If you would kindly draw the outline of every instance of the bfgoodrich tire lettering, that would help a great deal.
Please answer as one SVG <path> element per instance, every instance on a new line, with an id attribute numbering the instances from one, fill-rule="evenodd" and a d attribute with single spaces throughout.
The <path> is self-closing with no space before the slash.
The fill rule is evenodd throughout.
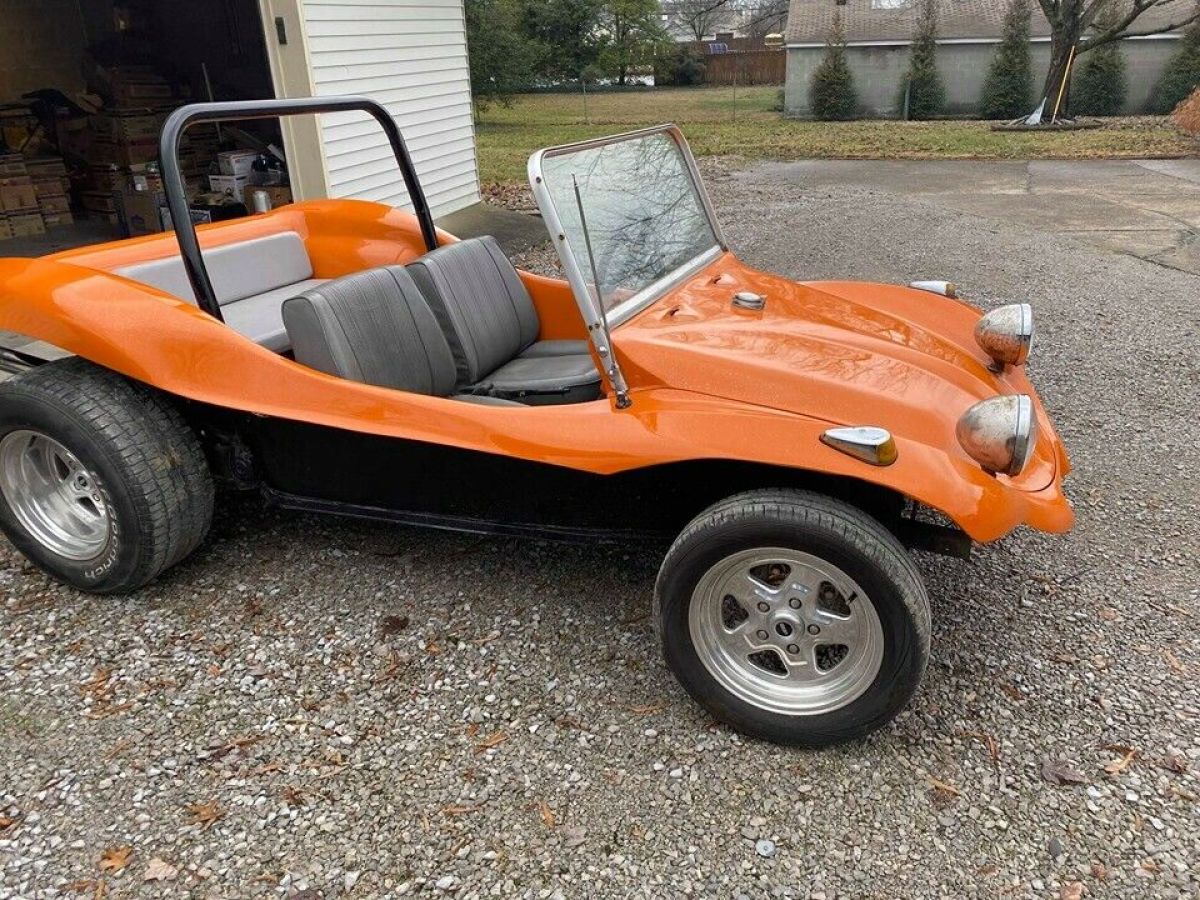
<path id="1" fill-rule="evenodd" d="M 67 557 L 26 525 L 13 505 L 17 503 L 11 478 L 0 477 L 0 527 L 21 552 L 47 573 L 85 591 L 114 594 L 138 589 L 194 550 L 205 537 L 212 518 L 214 486 L 204 455 L 194 434 L 177 411 L 165 398 L 143 385 L 76 357 L 39 366 L 0 384 L 0 447 L 7 436 L 22 432 L 45 436 L 79 461 L 108 516 L 108 537 L 101 551 L 84 560 Z"/>
<path id="2" fill-rule="evenodd" d="M 655 616 L 666 660 L 689 694 L 719 720 L 752 736 L 780 743 L 817 747 L 860 738 L 888 722 L 905 706 L 919 685 L 929 653 L 930 615 L 926 593 L 917 570 L 903 546 L 874 519 L 852 506 L 814 493 L 791 490 L 767 490 L 736 495 L 707 509 L 686 528 L 666 555 L 655 586 Z M 697 588 L 732 561 L 757 559 L 789 559 L 802 566 L 809 562 L 868 597 L 872 611 L 861 634 L 869 641 L 882 640 L 882 647 L 872 646 L 866 665 L 831 702 L 753 702 L 754 690 L 739 690 L 737 681 L 714 665 L 712 653 L 698 653 L 693 634 Z M 801 602 L 784 591 L 779 602 L 801 608 Z M 781 673 L 791 671 L 786 661 L 792 658 L 780 648 Z M 774 615 L 774 608 L 764 601 L 762 615 Z M 801 632 L 812 619 L 796 618 Z M 764 635 L 769 622 L 785 620 L 763 619 Z M 807 652 L 796 646 L 798 660 Z"/>

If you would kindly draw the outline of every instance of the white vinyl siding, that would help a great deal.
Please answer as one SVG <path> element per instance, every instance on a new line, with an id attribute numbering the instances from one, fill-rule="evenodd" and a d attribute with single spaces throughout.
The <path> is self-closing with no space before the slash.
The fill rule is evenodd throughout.
<path id="1" fill-rule="evenodd" d="M 363 94 L 383 103 L 399 124 L 434 216 L 441 216 L 479 201 L 479 191 L 465 29 L 462 0 L 301 0 L 315 96 Z M 323 116 L 320 121 L 330 196 L 367 199 L 398 206 L 410 205 L 386 137 L 372 118 L 355 113 Z"/>

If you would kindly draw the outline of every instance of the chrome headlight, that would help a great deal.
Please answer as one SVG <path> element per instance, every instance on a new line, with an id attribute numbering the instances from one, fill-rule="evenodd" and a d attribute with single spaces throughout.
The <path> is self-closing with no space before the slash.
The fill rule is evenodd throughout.
<path id="1" fill-rule="evenodd" d="M 1031 398 L 1027 395 L 1001 395 L 982 400 L 968 409 L 957 423 L 956 436 L 963 449 L 989 473 L 1002 473 L 1012 476 L 1018 475 L 1027 465 L 1036 442 L 1036 421 Z"/>
<path id="2" fill-rule="evenodd" d="M 1028 302 L 1003 306 L 983 316 L 976 324 L 975 337 L 978 344 L 1001 368 L 1005 365 L 1019 365 L 1025 362 L 1030 350 L 1034 332 L 1032 309 Z"/>

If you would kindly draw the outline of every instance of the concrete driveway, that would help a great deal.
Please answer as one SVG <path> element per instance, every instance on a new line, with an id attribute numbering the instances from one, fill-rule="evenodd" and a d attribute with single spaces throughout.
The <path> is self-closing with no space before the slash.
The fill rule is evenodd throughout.
<path id="1" fill-rule="evenodd" d="M 954 210 L 1024 224 L 1033 229 L 1074 236 L 1102 248 L 1200 275 L 1200 159 L 1185 160 L 1071 161 L 1000 162 L 990 161 L 856 161 L 818 160 L 771 164 L 755 168 L 770 180 L 793 181 L 810 186 L 854 186 L 905 195 Z"/>

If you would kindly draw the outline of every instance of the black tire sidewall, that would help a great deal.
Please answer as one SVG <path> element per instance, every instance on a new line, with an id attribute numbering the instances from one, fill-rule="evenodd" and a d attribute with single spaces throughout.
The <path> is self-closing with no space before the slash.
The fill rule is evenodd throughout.
<path id="1" fill-rule="evenodd" d="M 53 552 L 29 533 L 16 517 L 0 490 L 0 526 L 13 544 L 36 565 L 49 574 L 85 591 L 100 592 L 121 586 L 138 571 L 140 566 L 139 513 L 119 460 L 92 427 L 78 419 L 69 408 L 49 403 L 28 394 L 9 395 L 0 410 L 0 440 L 14 431 L 28 429 L 42 433 L 64 445 L 94 475 L 110 516 L 110 535 L 103 552 L 91 560 L 81 561 L 69 559 Z"/>
<path id="2" fill-rule="evenodd" d="M 689 694 L 718 718 L 749 735 L 774 742 L 817 747 L 863 737 L 893 717 L 909 701 L 919 682 L 925 665 L 925 653 L 912 612 L 900 596 L 900 588 L 864 553 L 833 532 L 782 520 L 746 518 L 699 531 L 676 552 L 659 585 L 661 639 L 666 660 Z M 875 608 L 884 634 L 884 651 L 879 671 L 869 688 L 847 706 L 825 714 L 802 716 L 786 715 L 757 708 L 724 688 L 700 661 L 693 644 L 688 620 L 693 593 L 701 577 L 718 562 L 740 551 L 768 547 L 782 547 L 809 553 L 841 569 L 862 588 Z"/>

